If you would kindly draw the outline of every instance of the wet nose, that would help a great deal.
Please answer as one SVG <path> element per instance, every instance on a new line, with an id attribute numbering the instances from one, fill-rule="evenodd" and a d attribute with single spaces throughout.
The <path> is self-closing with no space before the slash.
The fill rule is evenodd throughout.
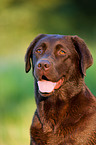
<path id="1" fill-rule="evenodd" d="M 51 63 L 47 60 L 40 60 L 37 64 L 38 69 L 49 70 L 49 69 L 51 65 Z"/>

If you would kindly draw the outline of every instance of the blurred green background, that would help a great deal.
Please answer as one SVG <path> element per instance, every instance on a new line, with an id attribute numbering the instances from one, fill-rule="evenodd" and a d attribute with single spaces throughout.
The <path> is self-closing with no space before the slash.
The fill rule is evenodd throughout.
<path id="1" fill-rule="evenodd" d="M 77 0 L 1 0 L 0 3 L 0 145 L 28 145 L 30 141 L 29 136 L 30 138 L 29 130 L 33 114 L 36 107 L 34 99 L 33 79 L 31 71 L 27 74 L 25 73 L 24 62 L 24 56 L 27 48 L 30 43 L 38 34 L 42 33 L 46 33 L 50 34 L 51 33 L 69 35 L 77 35 L 84 39 L 88 46 L 92 54 L 94 59 L 94 65 L 87 70 L 87 76 L 85 79 L 86 83 L 90 89 L 92 93 L 96 96 L 96 1 L 94 0 L 89 1 L 85 0 L 86 1 L 81 0 L 75 1 Z"/>

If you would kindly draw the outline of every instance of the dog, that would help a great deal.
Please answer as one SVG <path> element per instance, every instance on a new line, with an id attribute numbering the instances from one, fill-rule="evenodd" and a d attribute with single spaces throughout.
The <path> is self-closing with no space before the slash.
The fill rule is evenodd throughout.
<path id="1" fill-rule="evenodd" d="M 32 72 L 34 77 L 35 91 L 35 96 L 37 107 L 35 112 L 30 130 L 30 134 L 31 138 L 30 145 L 96 145 L 96 99 L 94 95 L 90 91 L 86 85 L 84 81 L 84 77 L 86 76 L 86 71 L 93 63 L 93 59 L 91 54 L 88 48 L 83 39 L 77 36 L 63 35 L 58 35 L 40 34 L 33 40 L 27 50 L 25 57 L 25 69 L 28 74 L 32 65 Z"/>

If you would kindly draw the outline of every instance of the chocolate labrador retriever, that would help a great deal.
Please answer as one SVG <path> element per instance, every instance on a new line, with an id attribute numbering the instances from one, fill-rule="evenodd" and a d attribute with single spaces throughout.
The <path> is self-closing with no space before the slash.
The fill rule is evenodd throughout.
<path id="1" fill-rule="evenodd" d="M 91 54 L 83 40 L 77 36 L 53 35 L 41 34 L 35 38 L 28 48 L 25 58 L 26 66 L 26 72 L 30 72 L 29 71 L 31 67 L 31 63 L 32 61 L 33 72 L 35 87 L 35 96 L 37 107 L 33 120 L 30 131 L 31 137 L 31 145 L 96 145 L 96 99 L 85 84 L 84 79 L 85 74 L 86 76 L 86 70 L 92 65 L 93 61 Z"/>

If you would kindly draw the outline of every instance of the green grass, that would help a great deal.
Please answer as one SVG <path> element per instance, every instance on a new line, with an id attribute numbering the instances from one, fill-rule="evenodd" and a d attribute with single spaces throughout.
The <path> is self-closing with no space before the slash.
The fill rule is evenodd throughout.
<path id="1" fill-rule="evenodd" d="M 3 145 L 17 145 L 22 144 L 24 145 L 29 144 L 29 136 L 30 138 L 29 131 L 30 127 L 32 118 L 33 115 L 36 107 L 35 105 L 33 83 L 33 78 L 31 74 L 31 72 L 27 75 L 24 71 L 23 65 L 14 63 L 14 66 L 13 64 L 8 64 L 8 63 L 4 65 L 6 66 L 1 66 L 0 75 L 0 144 Z M 11 67 L 9 66 L 11 65 Z M 3 67 L 3 69 L 1 68 Z"/>

